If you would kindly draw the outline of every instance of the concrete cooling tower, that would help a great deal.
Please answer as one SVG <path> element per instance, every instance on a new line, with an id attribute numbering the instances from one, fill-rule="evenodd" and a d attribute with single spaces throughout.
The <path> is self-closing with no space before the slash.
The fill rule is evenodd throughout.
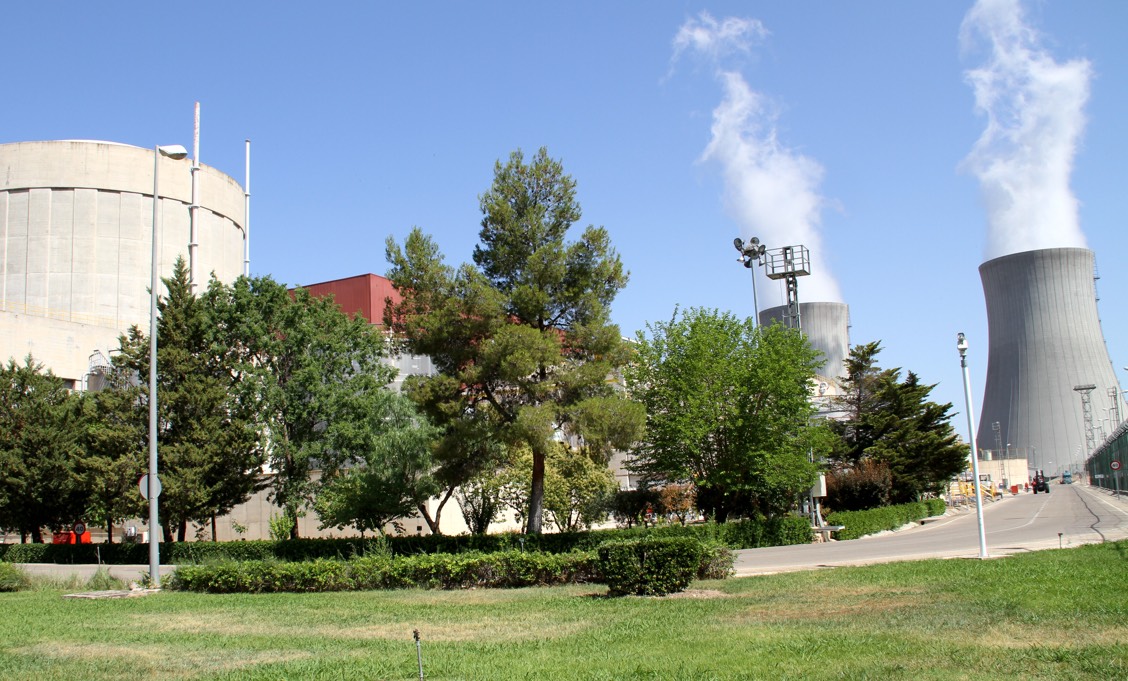
<path id="1" fill-rule="evenodd" d="M 154 150 L 104 142 L 56 141 L 0 144 L 0 362 L 22 361 L 28 354 L 79 389 L 94 364 L 103 363 L 118 345 L 118 336 L 134 325 L 148 330 L 151 265 Z M 212 272 L 228 283 L 242 274 L 245 193 L 234 179 L 203 164 L 198 171 L 200 206 L 197 230 L 197 280 L 205 286 Z M 191 182 L 190 161 L 160 158 L 157 272 L 167 278 L 178 255 L 188 259 Z"/>
<path id="2" fill-rule="evenodd" d="M 1076 471 L 1088 454 L 1082 396 L 1074 387 L 1093 386 L 1089 394 L 1094 421 L 1101 419 L 1102 409 L 1120 408 L 1119 385 L 1104 342 L 1096 302 L 1093 252 L 1080 248 L 1057 248 L 1011 254 L 985 262 L 979 267 L 985 295 L 989 334 L 986 382 L 977 436 L 979 451 L 989 450 L 992 457 L 1026 458 L 1031 469 L 1043 469 L 1050 475 L 1071 468 Z"/>
<path id="3" fill-rule="evenodd" d="M 813 347 L 823 353 L 826 363 L 820 371 L 821 376 L 835 382 L 844 372 L 843 364 L 849 353 L 849 307 L 843 303 L 827 302 L 799 303 L 801 328 Z M 760 312 L 758 322 L 762 325 L 769 325 L 774 322 L 786 325 L 787 305 L 765 309 Z"/>

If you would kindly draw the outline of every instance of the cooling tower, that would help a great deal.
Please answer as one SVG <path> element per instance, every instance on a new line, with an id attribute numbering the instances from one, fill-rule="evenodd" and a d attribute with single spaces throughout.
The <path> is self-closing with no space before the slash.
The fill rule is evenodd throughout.
<path id="1" fill-rule="evenodd" d="M 96 356 L 102 364 L 118 344 L 118 336 L 134 325 L 148 330 L 152 235 L 154 150 L 104 142 L 56 141 L 0 144 L 0 362 L 20 361 L 29 354 L 79 389 Z M 230 282 L 242 273 L 245 194 L 236 181 L 211 167 L 199 166 L 200 204 L 198 228 L 197 279 L 205 286 L 213 270 L 220 280 Z M 178 255 L 188 259 L 191 162 L 161 158 L 157 272 L 167 278 Z"/>
<path id="2" fill-rule="evenodd" d="M 1044 469 L 1048 475 L 1079 466 L 1087 456 L 1082 397 L 1074 388 L 1081 385 L 1096 386 L 1089 394 L 1094 421 L 1102 418 L 1102 410 L 1112 408 L 1110 389 L 1120 390 L 1104 341 L 1096 304 L 1093 252 L 1080 248 L 1056 248 L 1017 253 L 987 261 L 979 267 L 985 295 L 989 334 L 986 382 L 976 441 L 980 450 L 1003 450 L 1002 454 L 1025 457 L 1031 469 Z"/>
<path id="3" fill-rule="evenodd" d="M 823 377 L 835 382 L 844 373 L 843 364 L 849 353 L 849 308 L 845 303 L 823 302 L 804 303 L 800 302 L 800 312 L 801 329 L 813 347 L 823 353 L 826 362 L 820 372 Z M 759 315 L 759 324 L 768 325 L 774 322 L 786 324 L 787 305 L 764 309 Z"/>

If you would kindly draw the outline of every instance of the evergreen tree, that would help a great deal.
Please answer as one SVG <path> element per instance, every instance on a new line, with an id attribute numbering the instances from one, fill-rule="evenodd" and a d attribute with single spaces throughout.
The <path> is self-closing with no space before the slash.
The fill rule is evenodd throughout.
<path id="1" fill-rule="evenodd" d="M 880 351 L 880 344 L 875 342 L 854 347 L 846 362 L 847 374 L 842 380 L 844 394 L 837 405 L 845 414 L 845 419 L 829 421 L 829 425 L 838 438 L 831 462 L 840 470 L 857 469 L 862 462 L 870 461 L 886 465 L 891 475 L 890 502 L 901 503 L 918 499 L 923 494 L 940 492 L 948 481 L 966 467 L 968 447 L 960 442 L 950 422 L 952 405 L 935 403 L 928 400 L 934 385 L 923 384 L 915 373 L 909 372 L 902 382 L 900 369 L 880 369 L 875 358 Z"/>
<path id="2" fill-rule="evenodd" d="M 60 530 L 83 518 L 87 500 L 84 483 L 79 474 L 78 463 L 82 455 L 81 440 L 83 429 L 82 412 L 76 399 L 62 381 L 29 354 L 21 365 L 11 358 L 6 366 L 0 366 L 0 527 L 20 531 L 22 541 L 30 535 L 33 542 L 43 542 L 42 527 Z"/>
<path id="3" fill-rule="evenodd" d="M 159 299 L 157 375 L 158 403 L 158 469 L 161 482 L 160 513 L 166 541 L 172 541 L 174 529 L 178 540 L 185 541 L 188 521 L 204 523 L 230 511 L 258 489 L 264 450 L 252 418 L 255 404 L 240 400 L 234 389 L 241 374 L 226 362 L 227 339 L 221 335 L 207 304 L 190 293 L 188 268 L 182 258 L 177 258 L 172 277 L 163 280 L 168 294 Z M 122 353 L 114 359 L 122 369 L 132 370 L 138 378 L 149 376 L 149 338 L 136 329 L 122 339 Z M 148 447 L 148 384 L 143 382 L 142 393 L 146 398 L 136 404 L 135 415 L 146 424 L 146 452 Z"/>
<path id="4" fill-rule="evenodd" d="M 444 428 L 443 467 L 459 474 L 446 477 L 447 484 L 457 484 L 497 463 L 488 459 L 502 447 L 527 447 L 532 454 L 526 531 L 541 532 L 546 458 L 557 432 L 581 442 L 601 438 L 600 451 L 630 446 L 642 422 L 641 410 L 607 384 L 607 378 L 628 359 L 617 327 L 609 321 L 609 306 L 628 278 L 604 228 L 587 227 L 577 242 L 565 242 L 568 230 L 582 217 L 573 181 L 543 148 L 527 164 L 520 150 L 495 165 L 493 185 L 479 200 L 482 214 L 480 241 L 473 254 L 474 264 L 454 269 L 446 265 L 436 245 L 416 227 L 401 247 L 390 237 L 387 242 L 388 274 L 403 300 L 387 307 L 385 321 L 410 352 L 430 356 L 441 374 L 411 379 L 404 388 L 434 422 Z M 483 447 L 460 447 L 449 443 L 466 432 L 474 433 L 475 441 L 493 443 Z M 593 413 L 611 410 L 616 418 L 594 418 Z"/>

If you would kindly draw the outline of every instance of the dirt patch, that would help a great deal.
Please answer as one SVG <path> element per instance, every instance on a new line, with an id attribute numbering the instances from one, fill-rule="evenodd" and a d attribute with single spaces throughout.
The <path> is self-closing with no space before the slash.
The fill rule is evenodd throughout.
<path id="1" fill-rule="evenodd" d="M 209 613 L 185 615 L 145 615 L 136 617 L 139 626 L 154 630 L 175 633 L 214 631 L 235 636 L 259 636 L 276 635 L 285 637 L 365 640 L 411 640 L 413 629 L 419 628 L 425 640 L 454 642 L 487 640 L 516 642 L 562 638 L 580 633 L 590 628 L 591 624 L 579 621 L 560 621 L 549 616 L 527 616 L 518 622 L 504 616 L 461 617 L 456 621 L 359 621 L 354 617 L 333 622 L 320 621 L 316 622 L 303 621 L 299 616 L 285 620 L 246 617 L 246 613 Z"/>
<path id="2" fill-rule="evenodd" d="M 52 641 L 52 642 L 22 649 L 16 652 L 39 658 L 65 660 L 129 660 L 130 668 L 135 678 L 156 677 L 164 679 L 193 678 L 198 676 L 201 670 L 214 671 L 228 671 L 271 662 L 287 661 L 311 657 L 309 653 L 291 650 L 255 651 L 226 649 L 221 657 L 207 651 L 197 651 L 148 645 L 142 646 L 124 646 L 119 644 L 83 643 Z"/>
<path id="3" fill-rule="evenodd" d="M 718 590 L 702 589 L 687 589 L 685 591 L 669 594 L 663 598 L 672 599 L 708 599 L 729 598 L 733 596 Z"/>

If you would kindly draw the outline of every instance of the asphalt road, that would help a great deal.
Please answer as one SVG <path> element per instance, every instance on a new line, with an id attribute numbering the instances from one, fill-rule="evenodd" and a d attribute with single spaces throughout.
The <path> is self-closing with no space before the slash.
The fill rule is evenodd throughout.
<path id="1" fill-rule="evenodd" d="M 1116 498 L 1109 492 L 1078 483 L 1071 485 L 1051 485 L 1051 494 L 1024 493 L 984 505 L 984 523 L 988 557 L 998 557 L 1026 551 L 1073 546 L 1128 538 L 1128 495 Z M 738 577 L 782 572 L 933 558 L 979 558 L 979 542 L 975 508 L 951 511 L 947 516 L 913 527 L 852 540 L 815 544 L 742 550 L 737 552 L 735 568 Z"/>

